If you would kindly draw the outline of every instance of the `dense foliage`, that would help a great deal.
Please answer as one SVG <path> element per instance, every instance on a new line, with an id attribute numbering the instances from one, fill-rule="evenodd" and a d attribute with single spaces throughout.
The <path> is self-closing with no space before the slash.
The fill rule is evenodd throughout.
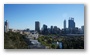
<path id="1" fill-rule="evenodd" d="M 55 43 L 59 42 L 62 42 L 62 49 L 84 49 L 84 37 L 82 36 L 59 36 L 55 35 L 57 36 L 53 35 L 45 35 L 47 36 L 43 35 L 45 36 L 40 36 L 38 39 L 39 42 L 41 42 L 41 44 L 47 46 L 51 49 L 59 49 L 60 47 Z"/>
<path id="2" fill-rule="evenodd" d="M 57 45 L 52 43 L 55 41 L 55 40 L 50 37 L 44 36 L 42 36 L 38 38 L 38 41 L 43 45 L 51 49 L 56 49 L 57 47 Z"/>
<path id="3" fill-rule="evenodd" d="M 4 33 L 4 49 L 24 49 L 29 48 L 26 46 L 28 46 L 24 39 L 25 36 L 18 33 L 10 32 L 10 31 L 6 33 Z"/>

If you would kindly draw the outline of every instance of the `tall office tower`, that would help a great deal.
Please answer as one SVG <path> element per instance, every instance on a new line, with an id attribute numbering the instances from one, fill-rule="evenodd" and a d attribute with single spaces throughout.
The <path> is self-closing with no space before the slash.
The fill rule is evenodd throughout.
<path id="1" fill-rule="evenodd" d="M 64 29 L 66 29 L 66 20 L 64 20 Z"/>
<path id="2" fill-rule="evenodd" d="M 84 26 L 81 26 L 82 33 L 84 34 Z"/>
<path id="3" fill-rule="evenodd" d="M 9 25 L 7 19 L 4 23 L 4 32 L 8 32 L 9 30 Z"/>
<path id="4" fill-rule="evenodd" d="M 53 26 L 51 26 L 51 34 L 53 34 Z"/>
<path id="5" fill-rule="evenodd" d="M 40 32 L 40 25 L 39 21 L 36 21 L 35 24 L 35 32 L 36 30 L 39 34 Z"/>
<path id="6" fill-rule="evenodd" d="M 74 29 L 75 27 L 75 25 L 74 18 L 71 17 L 68 21 L 68 28 L 70 29 Z"/>
<path id="7" fill-rule="evenodd" d="M 47 30 L 47 25 L 44 24 L 43 26 L 43 30 Z"/>
<path id="8" fill-rule="evenodd" d="M 57 26 L 54 26 L 54 34 L 57 34 Z"/>
<path id="9" fill-rule="evenodd" d="M 43 34 L 47 34 L 48 30 L 47 29 L 47 25 L 44 24 L 43 27 Z"/>

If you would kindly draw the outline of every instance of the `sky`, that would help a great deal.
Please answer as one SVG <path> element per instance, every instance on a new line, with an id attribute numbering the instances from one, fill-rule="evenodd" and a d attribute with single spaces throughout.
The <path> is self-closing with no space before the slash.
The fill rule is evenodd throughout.
<path id="1" fill-rule="evenodd" d="M 64 25 L 63 23 L 65 19 L 66 21 L 66 26 L 68 29 L 68 23 L 69 17 L 73 17 L 75 22 L 75 26 L 80 28 L 83 24 L 84 26 L 84 4 L 4 4 L 4 21 L 8 20 L 9 24 L 9 28 L 16 29 L 24 29 L 29 28 L 31 30 L 35 30 L 35 21 L 39 21 L 40 23 L 40 30 L 43 26 L 43 24 L 45 24 L 49 27 L 47 28 L 50 28 L 50 26 L 56 26 L 60 28 L 61 29 L 62 29 Z"/>

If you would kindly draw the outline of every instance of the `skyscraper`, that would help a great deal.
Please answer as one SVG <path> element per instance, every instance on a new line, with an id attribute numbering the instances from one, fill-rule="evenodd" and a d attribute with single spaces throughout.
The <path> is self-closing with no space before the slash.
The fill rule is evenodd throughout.
<path id="1" fill-rule="evenodd" d="M 68 21 L 68 28 L 70 29 L 74 29 L 75 27 L 75 25 L 74 18 L 71 17 Z"/>
<path id="2" fill-rule="evenodd" d="M 68 25 L 69 33 L 71 34 L 75 34 L 75 25 L 74 18 L 71 17 L 68 21 Z"/>
<path id="3" fill-rule="evenodd" d="M 39 34 L 40 32 L 40 25 L 39 21 L 36 21 L 35 24 L 35 32 L 36 30 Z"/>
<path id="4" fill-rule="evenodd" d="M 54 26 L 54 34 L 57 34 L 57 26 Z"/>
<path id="5" fill-rule="evenodd" d="M 81 26 L 82 33 L 84 34 L 84 26 Z"/>
<path id="6" fill-rule="evenodd" d="M 48 30 L 47 25 L 44 24 L 43 27 L 43 32 L 41 33 L 46 34 L 47 34 Z"/>
<path id="7" fill-rule="evenodd" d="M 45 29 L 47 29 L 47 25 L 44 24 L 43 27 L 43 29 L 47 30 Z"/>
<path id="8" fill-rule="evenodd" d="M 64 20 L 64 29 L 66 29 L 66 20 Z"/>
<path id="9" fill-rule="evenodd" d="M 8 32 L 9 30 L 9 25 L 7 19 L 4 23 L 4 32 Z"/>
<path id="10" fill-rule="evenodd" d="M 53 26 L 51 26 L 51 35 L 53 32 Z"/>

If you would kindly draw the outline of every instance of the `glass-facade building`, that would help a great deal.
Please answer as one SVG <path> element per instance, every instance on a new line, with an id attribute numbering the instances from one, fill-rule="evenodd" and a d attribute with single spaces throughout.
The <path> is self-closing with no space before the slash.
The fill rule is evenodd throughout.
<path id="1" fill-rule="evenodd" d="M 70 29 L 74 29 L 75 27 L 75 25 L 74 18 L 71 17 L 68 21 L 68 28 Z"/>

